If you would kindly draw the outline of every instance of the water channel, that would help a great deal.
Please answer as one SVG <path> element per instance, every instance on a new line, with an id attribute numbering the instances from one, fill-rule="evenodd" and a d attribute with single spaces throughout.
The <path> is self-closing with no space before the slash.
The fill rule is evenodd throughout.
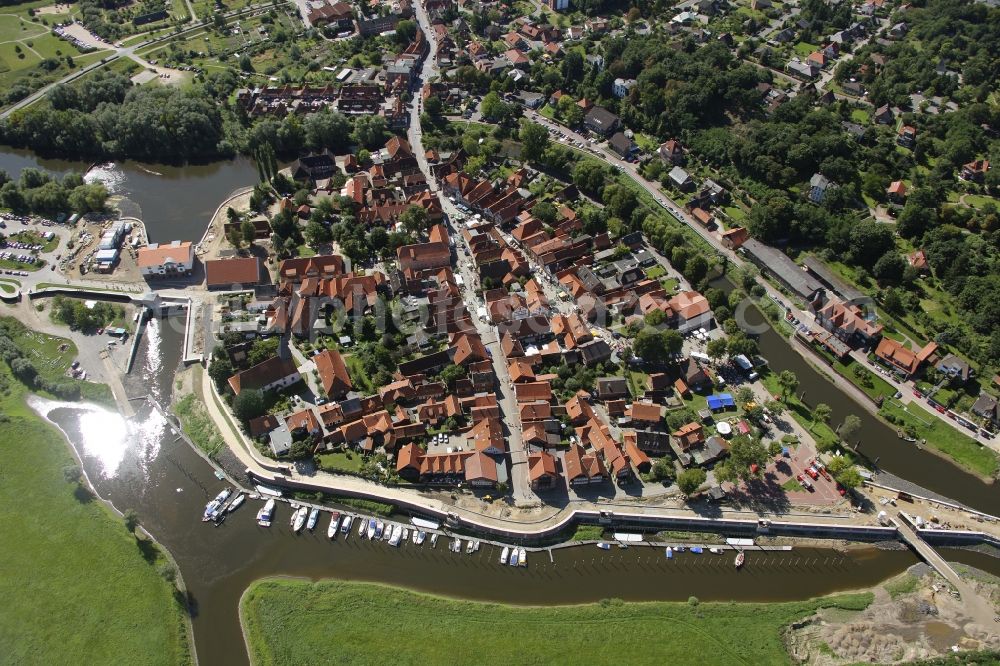
<path id="1" fill-rule="evenodd" d="M 127 214 L 134 214 L 144 220 L 150 242 L 168 242 L 172 240 L 189 240 L 197 242 L 202 237 L 212 215 L 227 195 L 240 188 L 255 184 L 258 179 L 256 168 L 249 159 L 240 158 L 230 161 L 199 165 L 178 166 L 143 164 L 129 161 L 95 167 L 89 175 L 104 182 L 112 194 L 122 195 L 138 206 L 139 210 L 134 212 L 130 206 Z M 15 178 L 27 167 L 42 169 L 61 176 L 71 171 L 85 173 L 92 166 L 86 163 L 41 158 L 29 151 L 0 147 L 0 168 Z"/>
<path id="2" fill-rule="evenodd" d="M 237 615 L 238 598 L 254 579 L 274 575 L 378 581 L 450 596 L 522 604 L 567 604 L 616 597 L 628 600 L 684 600 L 693 595 L 703 600 L 743 600 L 782 601 L 871 586 L 917 561 L 910 551 L 863 548 L 842 553 L 832 549 L 796 548 L 789 552 L 749 552 L 746 566 L 738 573 L 727 556 L 683 554 L 668 562 L 658 548 L 639 547 L 605 552 L 589 546 L 555 550 L 552 562 L 546 553 L 533 553 L 527 570 L 498 565 L 498 548 L 487 546 L 474 556 L 451 554 L 442 539 L 434 549 L 407 544 L 398 549 L 358 539 L 355 533 L 332 543 L 325 538 L 325 519 L 315 533 L 291 534 L 288 505 L 281 505 L 271 529 L 258 528 L 253 518 L 260 502 L 249 502 L 217 529 L 198 520 L 206 501 L 223 487 L 208 464 L 175 435 L 162 416 L 146 408 L 130 423 L 109 411 L 35 401 L 66 433 L 83 458 L 85 470 L 100 494 L 121 509 L 135 508 L 143 524 L 175 555 L 193 600 L 196 647 L 202 663 L 247 663 Z M 180 348 L 178 327 L 154 320 L 149 326 L 134 372 L 125 381 L 131 396 L 148 395 L 160 404 L 168 404 Z M 956 549 L 954 559 L 975 558 L 993 560 L 987 556 Z"/>
<path id="3" fill-rule="evenodd" d="M 767 359 L 772 371 L 792 370 L 800 381 L 798 393 L 804 392 L 804 401 L 809 405 L 825 403 L 831 407 L 832 413 L 829 422 L 835 429 L 849 413 L 861 418 L 862 426 L 859 437 L 861 444 L 859 451 L 873 461 L 877 458 L 879 468 L 946 497 L 987 513 L 996 514 L 1000 508 L 1000 485 L 983 481 L 946 460 L 928 451 L 920 449 L 898 438 L 895 431 L 837 388 L 834 384 L 823 376 L 795 350 L 789 348 L 791 343 L 767 324 L 763 315 L 755 307 L 746 310 L 748 323 L 755 326 L 764 324 L 764 332 L 757 337 L 761 355 Z M 717 280 L 713 285 L 728 292 L 734 287 L 727 280 Z M 821 364 L 817 356 L 815 363 Z"/>

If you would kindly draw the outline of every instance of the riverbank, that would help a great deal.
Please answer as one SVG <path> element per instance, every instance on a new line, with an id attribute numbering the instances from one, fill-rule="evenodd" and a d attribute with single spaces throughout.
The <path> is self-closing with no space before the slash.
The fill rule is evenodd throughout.
<path id="1" fill-rule="evenodd" d="M 150 540 L 129 534 L 120 516 L 98 499 L 84 481 L 66 480 L 79 465 L 65 445 L 63 435 L 28 408 L 25 401 L 27 391 L 13 378 L 5 364 L 0 364 L 0 384 L 6 389 L 0 407 L 5 418 L 0 424 L 0 456 L 4 481 L 0 486 L 0 569 L 8 573 L 0 578 L 0 594 L 6 600 L 0 613 L 0 635 L 4 635 L 4 658 L 17 663 L 139 663 L 172 665 L 194 663 L 182 593 L 168 579 L 175 570 L 168 557 Z"/>
<path id="2" fill-rule="evenodd" d="M 593 604 L 552 607 L 517 606 L 456 600 L 376 584 L 333 581 L 310 582 L 284 579 L 269 579 L 253 583 L 240 600 L 243 627 L 252 662 L 259 665 L 307 663 L 321 655 L 335 655 L 344 663 L 476 663 L 488 656 L 493 661 L 564 663 L 585 657 L 591 663 L 611 663 L 625 658 L 631 663 L 783 663 L 788 661 L 781 636 L 782 628 L 825 607 L 857 612 L 867 607 L 874 597 L 869 593 L 846 594 L 799 602 L 766 604 L 734 603 L 662 602 L 628 603 L 612 599 Z"/>

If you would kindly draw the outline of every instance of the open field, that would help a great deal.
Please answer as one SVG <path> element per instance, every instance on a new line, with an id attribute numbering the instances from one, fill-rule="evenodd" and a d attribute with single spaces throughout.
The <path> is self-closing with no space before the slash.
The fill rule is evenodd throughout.
<path id="1" fill-rule="evenodd" d="M 253 663 L 262 665 L 307 663 L 318 655 L 334 655 L 343 663 L 478 663 L 487 655 L 496 662 L 571 663 L 585 654 L 589 663 L 613 663 L 622 659 L 623 645 L 643 646 L 628 653 L 628 663 L 773 664 L 789 662 L 779 633 L 784 626 L 825 606 L 859 611 L 871 603 L 872 594 L 842 595 L 800 602 L 765 604 L 656 602 L 631 604 L 612 599 L 596 604 L 555 607 L 522 607 L 453 600 L 374 584 L 331 581 L 264 580 L 251 585 L 241 602 L 242 616 Z"/>
<path id="2" fill-rule="evenodd" d="M 0 407 L 9 420 L 0 423 L 0 459 L 4 481 L 0 486 L 0 570 L 0 592 L 6 600 L 0 613 L 0 633 L 4 638 L 4 663 L 91 663 L 172 664 L 192 663 L 181 608 L 171 586 L 156 571 L 166 560 L 149 541 L 139 547 L 119 517 L 85 491 L 66 481 L 62 469 L 75 464 L 60 433 L 36 416 L 24 403 L 25 390 L 10 374 L 6 364 L 0 363 L 0 382 L 7 390 Z"/>

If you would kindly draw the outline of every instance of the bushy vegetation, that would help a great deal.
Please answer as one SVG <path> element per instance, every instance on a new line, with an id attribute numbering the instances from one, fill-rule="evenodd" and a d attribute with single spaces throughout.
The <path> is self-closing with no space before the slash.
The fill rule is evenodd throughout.
<path id="1" fill-rule="evenodd" d="M 57 296 L 52 301 L 51 315 L 54 321 L 68 326 L 71 330 L 92 333 L 98 329 L 109 325 L 124 318 L 125 314 L 124 309 L 121 305 L 100 301 L 96 302 L 93 307 L 89 307 L 80 299 Z"/>

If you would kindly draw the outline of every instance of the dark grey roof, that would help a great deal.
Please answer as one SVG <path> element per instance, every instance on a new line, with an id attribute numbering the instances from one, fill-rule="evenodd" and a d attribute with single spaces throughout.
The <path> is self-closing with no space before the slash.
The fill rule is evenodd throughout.
<path id="1" fill-rule="evenodd" d="M 823 284 L 800 267 L 786 255 L 779 250 L 763 243 L 751 237 L 740 248 L 759 266 L 771 272 L 803 298 L 809 299 L 818 291 L 823 289 Z"/>

